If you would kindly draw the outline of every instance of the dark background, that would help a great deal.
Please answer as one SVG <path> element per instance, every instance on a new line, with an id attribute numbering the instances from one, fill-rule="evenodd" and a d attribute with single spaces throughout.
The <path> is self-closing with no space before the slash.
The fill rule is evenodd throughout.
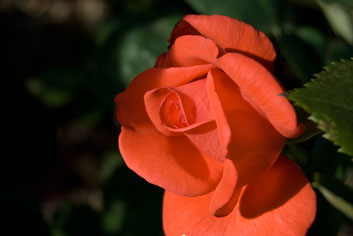
<path id="1" fill-rule="evenodd" d="M 95 235 L 162 235 L 161 212 L 162 190 L 146 182 L 126 167 L 119 154 L 117 142 L 119 127 L 115 119 L 113 98 L 124 89 L 134 76 L 153 65 L 158 55 L 167 50 L 169 34 L 176 22 L 185 14 L 208 12 L 208 8 L 197 7 L 197 1 L 124 0 L 0 0 L 0 73 L 3 107 L 3 139 L 1 159 L 0 231 L 0 235 L 52 235 L 56 236 Z M 268 34 L 277 49 L 276 74 L 288 89 L 299 87 L 330 62 L 353 55 L 353 48 L 332 29 L 319 7 L 309 1 L 276 1 L 276 8 L 271 9 L 266 20 L 258 19 L 257 9 L 243 4 L 246 11 L 230 13 L 264 31 Z M 345 170 L 338 171 L 348 160 L 344 155 L 336 154 L 336 148 L 329 142 L 319 136 L 300 145 L 303 151 L 311 154 L 311 159 L 304 168 L 311 179 L 314 172 L 322 172 L 346 180 L 350 174 Z M 308 235 L 352 235 L 352 222 L 329 204 L 318 191 L 318 216 Z M 262 6 L 264 1 L 251 0 L 252 6 Z M 340 161 L 332 160 L 335 155 L 342 155 Z M 212 13 L 225 13 L 212 7 Z M 230 2 L 222 0 L 219 5 Z"/>

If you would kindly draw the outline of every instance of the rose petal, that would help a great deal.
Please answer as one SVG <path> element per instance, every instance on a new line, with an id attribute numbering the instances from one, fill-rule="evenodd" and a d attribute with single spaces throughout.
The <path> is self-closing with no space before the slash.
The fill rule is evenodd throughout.
<path id="1" fill-rule="evenodd" d="M 159 133 L 153 126 L 145 110 L 143 95 L 150 89 L 168 86 L 179 86 L 187 83 L 194 79 L 206 74 L 208 70 L 213 67 L 210 65 L 201 65 L 189 67 L 160 69 L 162 68 L 153 68 L 142 73 L 134 79 L 125 92 L 118 94 L 115 100 L 117 107 L 117 116 L 119 121 L 122 126 L 122 131 L 119 138 L 119 146 L 123 157 L 128 166 L 134 171 L 148 181 L 176 193 L 184 195 L 196 195 L 210 191 L 215 188 L 221 176 L 222 166 L 216 161 L 202 155 L 186 137 L 166 137 Z"/>
<path id="2" fill-rule="evenodd" d="M 167 190 L 180 195 L 192 196 L 207 193 L 215 188 L 221 177 L 223 167 L 222 163 L 204 155 L 184 136 L 169 137 L 162 134 L 155 129 L 152 125 L 139 126 L 135 129 L 127 128 L 123 126 L 119 139 L 119 145 L 121 153 L 127 166 L 141 176 L 151 183 L 159 186 Z"/>
<path id="3" fill-rule="evenodd" d="M 168 52 L 164 53 L 162 53 L 157 59 L 155 65 L 155 67 L 165 68 L 170 67 L 172 67 L 172 65 L 170 61 L 170 59 L 168 55 Z"/>
<path id="4" fill-rule="evenodd" d="M 154 89 L 147 92 L 144 97 L 145 103 L 145 107 L 148 115 L 150 119 L 156 128 L 158 130 L 162 133 L 169 136 L 172 135 L 178 135 L 174 133 L 176 132 L 172 132 L 164 125 L 160 115 L 161 105 L 166 98 L 166 97 L 172 93 L 171 89 L 167 88 L 157 88 L 159 89 Z"/>
<path id="5" fill-rule="evenodd" d="M 224 162 L 223 176 L 215 191 L 210 203 L 210 207 L 211 213 L 218 217 L 225 216 L 232 212 L 237 202 L 240 193 L 241 187 L 237 188 L 237 183 L 238 177 L 236 168 L 233 162 L 229 159 L 225 159 Z"/>
<path id="6" fill-rule="evenodd" d="M 217 127 L 215 122 L 213 121 L 198 126 L 194 128 L 193 128 L 183 132 L 199 150 L 206 155 L 216 160 L 223 161 L 225 157 L 225 153 L 224 153 L 220 143 Z"/>
<path id="7" fill-rule="evenodd" d="M 223 73 L 218 71 L 218 69 L 213 69 L 208 73 L 207 78 L 207 91 L 209 96 L 210 104 L 215 115 L 215 117 L 217 125 L 218 134 L 220 139 L 220 145 L 222 149 L 222 152 L 226 155 L 228 151 L 228 146 L 231 140 L 231 130 L 225 114 L 223 108 L 222 104 L 220 100 L 215 87 L 213 75 L 215 73 L 220 75 L 218 76 L 224 76 Z M 233 101 L 236 102 L 240 102 L 238 101 Z"/>
<path id="8" fill-rule="evenodd" d="M 209 99 L 207 93 L 207 84 L 206 86 L 207 80 L 205 79 L 199 79 L 201 80 L 194 81 L 185 85 L 179 86 L 174 88 L 181 96 L 184 106 L 186 110 L 186 115 L 190 123 L 200 123 L 208 121 L 214 120 L 214 115 L 211 109 Z"/>
<path id="9" fill-rule="evenodd" d="M 224 154 L 221 148 L 217 131 L 217 128 L 214 122 L 214 116 L 212 111 L 207 93 L 206 79 L 201 79 L 185 85 L 172 88 L 162 88 L 149 91 L 145 95 L 145 99 L 146 109 L 149 116 L 153 123 L 160 132 L 166 135 L 175 135 L 184 133 L 199 150 L 208 156 L 218 160 L 224 160 Z M 171 111 L 167 110 L 168 114 L 161 114 L 161 110 L 160 106 L 166 97 L 171 94 L 179 97 L 179 105 L 172 103 L 169 105 L 173 108 L 180 105 L 179 112 L 174 112 L 176 117 L 169 117 L 173 115 Z M 167 123 L 172 123 L 174 122 L 162 121 L 164 116 L 169 119 L 175 120 L 174 124 L 167 125 Z M 185 123 L 179 124 L 178 122 L 182 116 Z"/>
<path id="10" fill-rule="evenodd" d="M 271 66 L 276 56 L 273 46 L 269 39 L 261 32 L 255 29 L 251 26 L 243 22 L 227 16 L 217 15 L 213 15 L 209 16 L 205 15 L 186 15 L 176 26 L 171 35 L 169 41 L 172 43 L 178 38 L 184 35 L 201 35 L 214 41 L 221 48 L 223 52 L 238 52 L 253 58 L 266 66 L 272 67 Z"/>
<path id="11" fill-rule="evenodd" d="M 217 57 L 219 52 L 216 44 L 212 40 L 204 38 L 203 36 L 191 35 L 185 35 L 187 36 L 182 36 L 176 39 L 169 52 L 167 56 L 168 56 L 172 66 L 190 66 L 194 65 L 207 64 L 213 62 Z"/>
<path id="12" fill-rule="evenodd" d="M 146 112 L 144 102 L 144 94 L 148 91 L 152 89 L 168 86 L 173 87 L 182 85 L 187 83 L 194 79 L 206 74 L 213 65 L 199 65 L 197 66 L 179 68 L 152 68 L 141 73 L 134 79 L 123 93 L 119 93 L 115 98 L 117 118 L 121 125 L 132 128 L 136 125 L 146 124 L 151 123 Z"/>
<path id="13" fill-rule="evenodd" d="M 182 235 L 189 236 L 199 235 L 212 236 L 232 236 L 236 235 L 243 236 L 253 235 L 276 236 L 288 235 L 289 236 L 304 236 L 314 219 L 316 212 L 316 198 L 313 189 L 301 170 L 291 161 L 288 158 L 280 157 L 274 166 L 265 173 L 249 186 L 245 187 L 237 206 L 233 209 L 232 213 L 225 217 L 214 217 L 209 211 L 208 207 L 214 193 L 213 192 L 197 197 L 188 197 L 178 196 L 172 193 L 166 191 L 164 196 L 163 207 L 163 226 L 165 234 L 169 236 L 178 236 Z"/>
<path id="14" fill-rule="evenodd" d="M 218 66 L 241 88 L 242 92 L 246 94 L 247 99 L 252 101 L 257 109 L 261 109 L 263 113 L 272 124 L 283 136 L 292 138 L 297 136 L 302 133 L 303 127 L 297 125 L 296 115 L 294 110 L 288 99 L 281 95 L 284 91 L 274 76 L 265 68 L 260 64 L 254 60 L 241 54 L 235 53 L 229 53 L 219 58 Z"/>
<path id="15" fill-rule="evenodd" d="M 208 122 L 215 120 L 214 115 L 212 110 L 210 104 L 209 98 L 207 92 L 207 79 L 202 79 L 183 86 L 176 87 L 175 89 L 182 94 L 187 97 L 191 98 L 195 108 L 195 119 L 189 118 L 192 122 L 202 124 L 192 129 L 183 132 L 192 142 L 199 150 L 208 156 L 218 160 L 224 160 L 224 153 L 220 145 L 217 128 L 214 122 Z M 184 101 L 187 102 L 186 98 Z"/>
<path id="16" fill-rule="evenodd" d="M 237 169 L 238 175 L 238 182 L 239 186 L 246 184 L 269 168 L 277 159 L 282 149 L 286 139 L 278 133 L 269 122 L 265 119 L 248 103 L 242 97 L 239 88 L 227 75 L 220 70 L 215 68 L 208 73 L 208 83 L 210 96 L 212 96 L 211 102 L 215 113 L 217 125 L 220 133 L 221 143 L 226 145 L 227 154 L 226 158 L 233 160 Z"/>
<path id="17" fill-rule="evenodd" d="M 172 236 L 220 236 L 224 236 L 231 215 L 225 217 L 219 218 L 212 215 L 209 210 L 209 205 L 213 192 L 208 194 L 196 197 L 185 197 L 176 195 L 170 192 L 166 191 L 164 196 L 163 205 L 163 226 L 165 235 Z"/>
<path id="18" fill-rule="evenodd" d="M 296 164 L 287 158 L 282 156 L 270 170 L 260 177 L 254 182 L 248 185 L 242 194 L 238 210 L 230 222 L 226 235 L 258 235 L 261 231 L 261 235 L 276 236 L 288 235 L 289 236 L 304 236 L 314 220 L 316 212 L 316 196 L 308 180 Z"/>

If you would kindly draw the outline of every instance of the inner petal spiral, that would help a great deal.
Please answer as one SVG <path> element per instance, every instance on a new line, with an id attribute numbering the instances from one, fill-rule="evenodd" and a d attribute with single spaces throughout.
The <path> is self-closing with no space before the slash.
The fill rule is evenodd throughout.
<path id="1" fill-rule="evenodd" d="M 158 131 L 167 136 L 180 136 L 185 135 L 198 149 L 200 151 L 210 157 L 222 161 L 224 158 L 225 153 L 221 147 L 219 139 L 219 136 L 212 108 L 209 100 L 206 79 L 198 79 L 187 84 L 172 88 L 166 87 L 158 88 L 147 92 L 144 97 L 145 101 L 146 109 L 150 119 Z"/>
<path id="2" fill-rule="evenodd" d="M 163 100 L 161 105 L 160 114 L 161 120 L 163 124 L 172 128 L 183 128 L 188 126 L 189 125 L 184 109 L 180 96 L 175 92 L 170 92 Z"/>

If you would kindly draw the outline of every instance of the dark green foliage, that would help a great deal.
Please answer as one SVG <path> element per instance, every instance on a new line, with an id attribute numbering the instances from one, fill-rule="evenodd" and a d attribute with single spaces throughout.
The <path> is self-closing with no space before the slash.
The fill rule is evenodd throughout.
<path id="1" fill-rule="evenodd" d="M 340 147 L 339 151 L 347 154 L 353 156 L 353 60 L 334 63 L 324 69 L 326 70 L 316 75 L 317 79 L 315 79 L 305 85 L 305 88 L 296 89 L 290 93 L 289 98 L 296 103 L 296 105 L 301 106 L 311 114 L 310 118 L 318 124 L 320 129 L 325 131 L 324 137 L 331 140 Z"/>

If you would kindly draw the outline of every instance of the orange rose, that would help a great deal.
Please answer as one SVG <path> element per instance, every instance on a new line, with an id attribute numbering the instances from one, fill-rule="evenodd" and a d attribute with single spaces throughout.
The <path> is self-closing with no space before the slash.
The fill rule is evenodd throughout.
<path id="1" fill-rule="evenodd" d="M 117 95 L 116 100 L 118 120 L 122 126 L 119 142 L 120 150 L 127 166 L 148 181 L 165 189 L 163 208 L 163 226 L 167 236 L 266 235 L 304 235 L 313 221 L 316 210 L 315 195 L 309 182 L 299 168 L 286 157 L 279 157 L 287 137 L 295 137 L 303 131 L 302 127 L 297 125 L 294 109 L 285 97 L 280 95 L 285 92 L 271 72 L 276 54 L 270 41 L 263 33 L 244 23 L 229 17 L 216 15 L 210 16 L 187 15 L 177 24 L 170 37 L 171 46 L 169 51 L 158 58 L 156 66 L 138 75 L 123 93 Z"/>

